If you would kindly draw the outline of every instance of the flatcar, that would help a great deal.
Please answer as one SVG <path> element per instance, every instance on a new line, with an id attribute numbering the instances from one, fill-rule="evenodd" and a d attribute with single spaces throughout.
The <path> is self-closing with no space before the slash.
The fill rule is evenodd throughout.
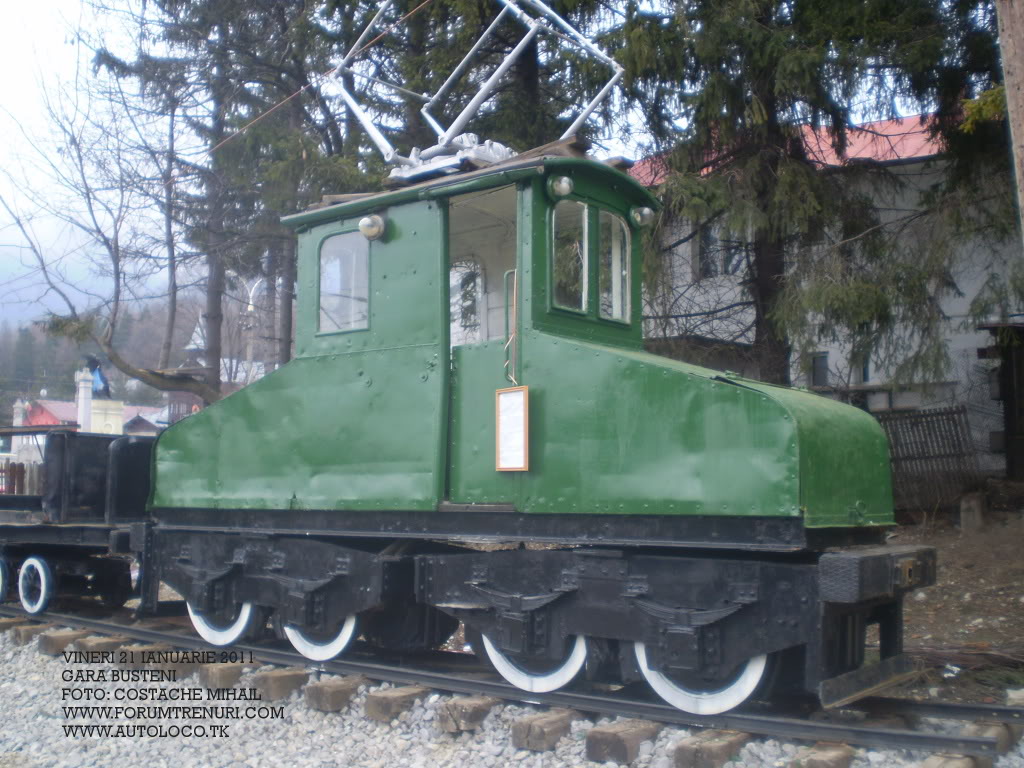
<path id="1" fill-rule="evenodd" d="M 541 152 L 383 192 L 353 196 L 284 219 L 298 236 L 298 300 L 294 359 L 251 385 L 168 428 L 148 446 L 149 464 L 104 452 L 107 471 L 147 487 L 147 502 L 112 500 L 101 522 L 111 553 L 130 553 L 141 562 L 140 611 L 154 610 L 161 582 L 183 595 L 197 633 L 214 645 L 229 645 L 251 634 L 275 631 L 311 661 L 335 658 L 356 640 L 403 651 L 440 647 L 461 622 L 471 646 L 511 684 L 529 692 L 553 691 L 579 678 L 618 683 L 645 682 L 672 706 L 701 715 L 724 712 L 757 695 L 810 694 L 832 707 L 898 680 L 911 670 L 902 649 L 902 602 L 906 592 L 935 582 L 934 550 L 884 545 L 884 533 L 894 523 L 887 439 L 870 414 L 818 395 L 725 374 L 646 353 L 643 344 L 641 249 L 657 200 L 625 172 L 586 158 Z M 0 527 L 10 574 L 20 568 L 25 608 L 38 610 L 90 563 L 111 561 L 44 535 L 12 540 L 13 518 Z M 880 658 L 866 661 L 868 629 L 877 626 Z M 82 522 L 49 520 L 32 528 L 43 533 Z"/>

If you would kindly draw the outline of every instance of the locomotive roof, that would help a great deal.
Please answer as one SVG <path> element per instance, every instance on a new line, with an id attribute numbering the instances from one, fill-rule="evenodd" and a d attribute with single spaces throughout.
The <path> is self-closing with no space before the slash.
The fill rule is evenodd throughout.
<path id="1" fill-rule="evenodd" d="M 521 156 L 487 168 L 436 178 L 414 185 L 386 191 L 339 196 L 335 202 L 282 218 L 282 224 L 297 229 L 336 219 L 341 215 L 350 216 L 365 211 L 416 200 L 444 197 L 515 182 L 532 174 L 543 173 L 547 170 L 562 169 L 566 172 L 576 171 L 606 177 L 609 184 L 614 184 L 626 196 L 634 199 L 636 203 L 655 208 L 661 207 L 656 198 L 644 187 L 634 179 L 610 165 L 585 158 L 546 154 L 527 157 Z"/>

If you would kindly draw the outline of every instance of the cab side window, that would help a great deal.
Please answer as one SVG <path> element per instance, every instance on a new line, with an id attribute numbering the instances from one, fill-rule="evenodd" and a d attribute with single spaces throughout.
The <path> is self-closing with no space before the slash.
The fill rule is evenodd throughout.
<path id="1" fill-rule="evenodd" d="M 369 242 L 358 231 L 328 237 L 321 246 L 319 265 L 319 307 L 318 332 L 323 333 L 368 329 L 368 258 Z"/>

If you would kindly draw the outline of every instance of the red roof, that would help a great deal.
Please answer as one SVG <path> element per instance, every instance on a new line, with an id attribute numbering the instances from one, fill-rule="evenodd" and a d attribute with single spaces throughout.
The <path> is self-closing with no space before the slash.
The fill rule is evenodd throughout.
<path id="1" fill-rule="evenodd" d="M 932 135 L 927 124 L 922 124 L 920 116 L 915 116 L 868 123 L 848 129 L 846 152 L 841 156 L 835 151 L 828 131 L 808 125 L 803 128 L 804 144 L 810 159 L 822 166 L 839 166 L 858 160 L 870 160 L 882 163 L 931 157 L 942 151 L 939 141 Z M 653 156 L 637 162 L 629 172 L 631 176 L 645 186 L 655 186 L 663 181 L 669 169 L 663 156 Z"/>
<path id="2" fill-rule="evenodd" d="M 75 402 L 40 399 L 32 401 L 26 416 L 26 425 L 38 425 L 67 423 L 76 424 L 78 418 L 77 407 Z"/>
<path id="3" fill-rule="evenodd" d="M 32 426 L 52 424 L 76 424 L 78 420 L 77 404 L 73 401 L 63 401 L 44 399 L 38 399 L 31 402 L 25 421 L 27 426 Z M 149 406 L 125 405 L 123 409 L 123 422 L 127 423 L 137 417 L 141 417 L 151 422 L 155 422 L 155 418 L 161 411 L 162 407 Z"/>

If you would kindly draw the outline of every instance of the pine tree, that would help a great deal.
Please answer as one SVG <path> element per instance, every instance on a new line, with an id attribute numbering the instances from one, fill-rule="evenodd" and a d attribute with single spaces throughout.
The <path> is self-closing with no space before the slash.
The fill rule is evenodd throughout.
<path id="1" fill-rule="evenodd" d="M 908 371 L 941 368 L 941 324 L 934 312 L 937 291 L 951 291 L 948 260 L 940 258 L 918 265 L 902 263 L 877 228 L 881 222 L 862 184 L 884 184 L 884 170 L 850 166 L 820 171 L 802 138 L 804 125 L 813 125 L 841 156 L 855 121 L 895 116 L 897 102 L 934 113 L 937 128 L 950 130 L 960 114 L 960 101 L 998 79 L 993 18 L 984 4 L 930 0 L 832 2 L 828 0 L 685 0 L 648 6 L 630 3 L 625 24 L 609 37 L 627 71 L 625 81 L 628 101 L 641 112 L 673 172 L 665 190 L 668 215 L 723 229 L 747 241 L 743 279 L 755 317 L 753 344 L 762 379 L 788 383 L 793 339 L 814 337 L 820 327 L 864 350 L 878 349 L 904 321 L 924 323 Z M 811 289 L 826 285 L 818 280 L 825 256 L 835 290 L 826 296 Z"/>

